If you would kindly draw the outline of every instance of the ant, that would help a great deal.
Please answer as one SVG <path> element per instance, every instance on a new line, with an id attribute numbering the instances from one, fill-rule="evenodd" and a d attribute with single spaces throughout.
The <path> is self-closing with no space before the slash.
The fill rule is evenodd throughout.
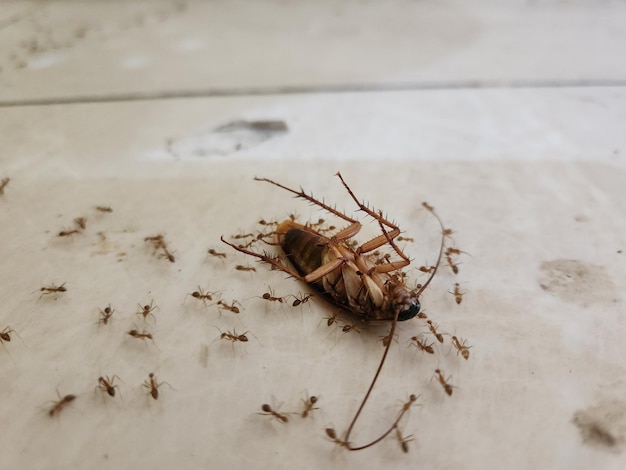
<path id="1" fill-rule="evenodd" d="M 403 437 L 401 432 L 398 426 L 396 424 L 395 429 L 396 433 L 396 437 L 400 445 L 403 452 L 406 453 L 409 451 L 408 442 L 413 441 L 413 435 L 410 435 L 406 437 Z"/>
<path id="2" fill-rule="evenodd" d="M 10 181 L 10 178 L 6 177 L 7 178 L 3 178 L 0 182 L 0 196 L 2 196 L 6 187 Z"/>
<path id="3" fill-rule="evenodd" d="M 198 290 L 191 293 L 192 294 L 187 294 L 197 299 L 202 301 L 206 306 L 206 301 L 212 301 L 213 297 L 212 296 L 216 295 L 216 293 L 207 291 L 207 292 L 203 291 L 203 289 L 199 286 L 198 285 Z"/>
<path id="4" fill-rule="evenodd" d="M 166 382 L 162 382 L 158 383 L 155 375 L 152 372 L 148 374 L 148 378 L 143 384 L 143 386 L 150 390 L 148 393 L 155 401 L 159 398 L 159 390 L 158 390 L 161 385 L 165 384 L 172 388 L 170 384 Z"/>
<path id="5" fill-rule="evenodd" d="M 428 274 L 434 272 L 434 271 L 436 267 L 435 266 L 431 266 L 427 267 L 425 266 L 421 266 L 417 269 L 422 272 Z"/>
<path id="6" fill-rule="evenodd" d="M 414 242 L 414 239 L 410 237 L 399 236 L 395 239 L 398 241 L 401 241 Z"/>
<path id="7" fill-rule="evenodd" d="M 285 299 L 284 297 L 276 297 L 274 294 L 273 290 L 268 286 L 269 291 L 263 294 L 261 298 L 265 300 L 267 300 L 271 302 L 277 302 L 282 303 L 286 300 Z"/>
<path id="8" fill-rule="evenodd" d="M 144 319 L 144 321 L 147 321 L 148 316 L 151 316 L 156 320 L 152 312 L 158 309 L 159 307 L 155 305 L 153 305 L 153 301 L 151 301 L 151 304 L 142 306 L 139 304 L 137 304 L 140 310 L 135 314 L 142 315 L 143 315 Z"/>
<path id="9" fill-rule="evenodd" d="M 459 283 L 455 283 L 454 286 L 454 290 L 453 292 L 447 291 L 455 297 L 455 300 L 457 305 L 461 303 L 462 301 L 462 297 L 464 293 L 460 291 L 460 287 Z"/>
<path id="10" fill-rule="evenodd" d="M 0 343 L 6 342 L 10 342 L 11 340 L 11 333 L 16 333 L 13 329 L 8 326 L 7 325 L 0 333 Z"/>
<path id="11" fill-rule="evenodd" d="M 458 265 L 454 263 L 450 254 L 446 251 L 445 255 L 448 265 L 452 270 L 455 275 L 457 275 L 459 271 Z"/>
<path id="12" fill-rule="evenodd" d="M 411 339 L 418 348 L 423 351 L 430 354 L 434 354 L 434 350 L 433 347 L 434 343 L 428 344 L 424 343 L 426 342 L 420 340 L 417 336 L 413 336 Z"/>
<path id="13" fill-rule="evenodd" d="M 310 413 L 312 414 L 313 409 L 314 410 L 318 410 L 319 408 L 313 406 L 318 402 L 318 397 L 316 396 L 311 396 L 307 400 L 303 400 L 303 401 L 305 408 L 302 412 L 301 415 L 302 418 L 307 418 Z"/>
<path id="14" fill-rule="evenodd" d="M 270 222 L 264 221 L 266 220 L 262 219 L 257 223 L 264 226 L 274 226 L 278 225 L 278 222 L 274 221 Z"/>
<path id="15" fill-rule="evenodd" d="M 218 252 L 214 249 L 212 248 L 208 250 L 208 254 L 220 258 L 225 258 L 227 257 L 226 253 Z"/>
<path id="16" fill-rule="evenodd" d="M 65 282 L 58 286 L 54 285 L 53 285 L 41 287 L 39 290 L 41 292 L 40 299 L 45 295 L 50 295 L 50 294 L 66 292 L 67 290 L 65 286 Z"/>
<path id="17" fill-rule="evenodd" d="M 467 359 L 468 361 L 470 353 L 469 350 L 472 346 L 466 346 L 466 341 L 461 338 L 462 342 L 455 336 L 452 336 L 451 339 L 455 348 L 457 349 L 457 355 L 460 353 L 466 361 Z"/>
<path id="18" fill-rule="evenodd" d="M 360 333 L 360 331 L 357 327 L 356 324 L 347 324 L 342 327 L 342 332 L 347 333 L 354 331 L 358 333 Z"/>
<path id="19" fill-rule="evenodd" d="M 233 236 L 232 238 L 235 239 L 242 239 L 252 237 L 254 237 L 254 234 L 252 233 L 249 233 L 245 234 L 238 234 Z"/>
<path id="20" fill-rule="evenodd" d="M 98 325 L 102 324 L 106 325 L 112 316 L 115 311 L 114 308 L 113 310 L 110 304 L 108 306 L 103 309 L 99 309 L 100 317 L 98 321 Z"/>
<path id="21" fill-rule="evenodd" d="M 292 297 L 296 298 L 292 304 L 293 307 L 295 307 L 308 302 L 310 298 L 314 296 L 314 294 L 304 294 L 300 293 L 297 295 Z"/>
<path id="22" fill-rule="evenodd" d="M 268 404 L 263 404 L 261 408 L 264 413 L 260 413 L 258 414 L 272 416 L 284 423 L 288 423 L 288 417 L 272 409 L 270 405 Z"/>
<path id="23" fill-rule="evenodd" d="M 324 429 L 328 437 L 332 440 L 338 445 L 340 446 L 347 447 L 349 446 L 349 443 L 343 440 L 338 438 L 334 429 L 329 427 L 329 428 Z"/>
<path id="24" fill-rule="evenodd" d="M 435 336 L 440 343 L 444 343 L 443 335 L 437 332 L 437 329 L 438 325 L 434 324 L 431 320 L 427 320 L 428 327 L 433 335 Z"/>
<path id="25" fill-rule="evenodd" d="M 98 386 L 96 387 L 107 393 L 111 397 L 115 397 L 117 385 L 114 385 L 115 378 L 120 378 L 116 375 L 112 376 L 114 377 L 109 378 L 108 376 L 104 377 L 98 377 Z"/>
<path id="26" fill-rule="evenodd" d="M 97 211 L 105 213 L 112 213 L 113 211 L 112 207 L 108 206 L 101 206 L 99 205 L 94 208 L 97 210 Z"/>
<path id="27" fill-rule="evenodd" d="M 144 340 L 148 339 L 151 340 L 157 349 L 159 349 L 155 342 L 154 341 L 152 334 L 149 333 L 145 330 L 141 332 L 140 333 L 137 329 L 133 329 L 129 331 L 126 333 L 134 338 Z"/>
<path id="28" fill-rule="evenodd" d="M 60 413 L 63 408 L 68 404 L 77 398 L 75 395 L 69 394 L 61 398 L 57 390 L 57 395 L 59 395 L 59 400 L 49 409 L 48 413 L 51 418 L 56 414 Z"/>
<path id="29" fill-rule="evenodd" d="M 78 217 L 74 219 L 74 223 L 79 230 L 84 230 L 86 229 L 86 225 L 87 219 L 84 217 Z"/>
<path id="30" fill-rule="evenodd" d="M 237 334 L 235 329 L 231 332 L 227 331 L 228 332 L 222 332 L 221 331 L 220 339 L 226 339 L 234 343 L 235 342 L 239 341 L 240 342 L 248 342 L 248 339 L 246 335 L 247 331 L 245 333 L 241 334 Z"/>
<path id="31" fill-rule="evenodd" d="M 170 252 L 162 234 L 158 234 L 160 235 L 145 237 L 144 241 L 152 244 L 155 251 L 161 250 L 164 252 L 159 256 L 168 259 L 171 263 L 175 263 L 175 258 Z"/>
<path id="32" fill-rule="evenodd" d="M 324 319 L 328 320 L 327 321 L 327 326 L 329 327 L 336 323 L 338 323 L 338 316 L 342 313 L 339 311 L 335 311 L 331 317 L 325 317 Z"/>
<path id="33" fill-rule="evenodd" d="M 245 271 L 252 272 L 256 272 L 256 268 L 254 267 L 249 267 L 241 265 L 236 265 L 235 269 L 239 271 Z"/>
<path id="34" fill-rule="evenodd" d="M 74 229 L 70 230 L 64 230 L 60 231 L 57 235 L 57 237 L 69 237 L 82 232 L 78 229 Z"/>
<path id="35" fill-rule="evenodd" d="M 445 379 L 441 370 L 436 368 L 435 373 L 440 383 L 444 389 L 444 390 L 448 396 L 452 396 L 453 390 L 453 386 L 448 383 L 449 378 Z"/>
<path id="36" fill-rule="evenodd" d="M 240 312 L 239 308 L 235 306 L 236 303 L 240 305 L 238 301 L 234 300 L 232 302 L 230 306 L 226 303 L 221 300 L 220 300 L 216 303 L 222 307 L 218 307 L 221 311 L 221 309 L 225 309 L 231 311 L 232 313 L 239 314 Z"/>
<path id="37" fill-rule="evenodd" d="M 397 339 L 398 335 L 396 334 L 393 335 L 393 337 L 389 334 L 388 335 L 382 336 L 379 337 L 379 339 L 382 343 L 383 347 L 388 347 L 392 339 L 394 339 L 397 343 Z"/>

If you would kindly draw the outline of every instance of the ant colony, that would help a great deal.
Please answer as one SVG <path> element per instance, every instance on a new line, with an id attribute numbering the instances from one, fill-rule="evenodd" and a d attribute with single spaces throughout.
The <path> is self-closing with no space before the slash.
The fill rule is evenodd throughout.
<path id="1" fill-rule="evenodd" d="M 362 229 L 362 223 L 301 190 L 295 190 L 265 178 L 254 179 L 269 183 L 293 194 L 346 223 L 346 227 L 325 226 L 324 218 L 314 223 L 298 223 L 294 215 L 282 222 L 261 220 L 259 224 L 264 228 L 257 234 L 234 235 L 232 243 L 221 236 L 221 241 L 240 252 L 255 258 L 307 285 L 326 301 L 364 323 L 389 324 L 388 334 L 381 337 L 384 350 L 377 369 L 373 373 L 373 378 L 346 430 L 342 434 L 330 427 L 325 429 L 326 436 L 337 445 L 353 451 L 371 447 L 391 435 L 396 438 L 403 452 L 408 452 L 411 436 L 404 436 L 400 429 L 401 420 L 417 400 L 417 395 L 411 394 L 389 426 L 370 442 L 356 444 L 349 439 L 376 384 L 395 339 L 398 322 L 405 322 L 416 317 L 421 320 L 428 318 L 421 310 L 420 298 L 444 262 L 455 275 L 459 271 L 456 259 L 463 252 L 452 245 L 452 230 L 445 228 L 441 219 L 432 206 L 424 202 L 422 206 L 436 219 L 441 230 L 441 239 L 435 265 L 417 268 L 428 276 L 424 283 L 410 287 L 404 269 L 411 265 L 411 260 L 396 243 L 413 239 L 402 236 L 400 228 L 377 211 L 360 202 L 341 175 L 337 173 L 338 178 L 357 208 L 376 224 L 380 233 L 359 246 L 353 239 Z M 428 319 L 422 326 L 422 332 L 412 337 L 409 344 L 428 354 L 435 354 L 436 344 L 443 344 L 448 333 L 441 333 L 437 324 Z M 294 307 L 307 301 L 314 294 L 278 297 L 269 286 L 262 299 L 281 304 L 291 297 Z M 452 396 L 453 388 L 439 367 L 432 374 L 447 396 Z M 470 347 L 460 336 L 452 336 L 452 346 L 467 361 Z M 278 246 L 291 265 L 286 264 L 279 255 L 255 251 L 258 243 Z M 288 417 L 263 403 L 262 412 L 282 423 L 288 423 Z M 318 399 L 312 396 L 306 404 L 303 418 L 316 408 Z M 221 338 L 232 341 L 242 341 L 242 335 L 226 331 Z M 338 313 L 326 318 L 328 326 L 339 324 Z M 357 330 L 355 324 L 346 323 L 341 329 L 345 334 Z M 452 290 L 456 303 L 460 304 L 461 294 L 457 283 Z M 256 271 L 252 267 L 238 265 L 237 270 Z M 380 254 L 385 248 L 390 253 Z"/>

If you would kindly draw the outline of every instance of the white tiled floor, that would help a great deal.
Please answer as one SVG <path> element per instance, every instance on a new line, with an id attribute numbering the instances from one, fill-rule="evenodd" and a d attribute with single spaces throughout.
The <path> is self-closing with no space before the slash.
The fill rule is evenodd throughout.
<path id="1" fill-rule="evenodd" d="M 622 2 L 471 2 L 181 2 L 91 2 L 0 2 L 0 178 L 11 177 L 0 201 L 0 330 L 8 325 L 18 332 L 0 353 L 0 445 L 7 468 L 322 468 L 379 468 L 390 464 L 402 468 L 623 468 L 626 464 L 626 406 L 624 297 L 626 104 L 626 5 Z M 446 342 L 435 358 L 407 348 L 407 339 L 426 328 L 418 319 L 402 325 L 379 385 L 353 437 L 356 444 L 376 435 L 393 417 L 409 393 L 421 394 L 420 404 L 402 424 L 403 433 L 415 435 L 405 455 L 393 437 L 364 452 L 344 453 L 325 438 L 324 427 L 346 428 L 383 352 L 377 337 L 387 330 L 375 327 L 350 335 L 325 327 L 332 310 L 319 299 L 303 308 L 266 304 L 258 298 L 270 285 L 279 296 L 305 288 L 226 249 L 218 237 L 256 229 L 255 221 L 297 212 L 304 220 L 322 215 L 274 188 L 251 181 L 256 174 L 308 189 L 350 212 L 352 206 L 333 175 L 340 169 L 359 195 L 390 214 L 416 242 L 405 247 L 418 266 L 436 256 L 437 228 L 419 206 L 424 199 L 435 206 L 465 252 L 458 278 L 443 271 L 421 301 L 441 330 L 467 338 L 472 347 L 470 361 L 457 358 Z M 298 408 L 306 393 L 322 396 L 313 420 L 293 416 L 287 426 L 256 414 L 262 403 L 273 402 L 287 412 Z M 200 285 L 242 303 L 240 316 L 198 307 L 186 295 Z M 124 332 L 145 325 L 135 315 L 136 303 L 157 302 L 154 344 L 137 344 Z M 152 257 L 142 238 L 163 232 L 177 255 L 174 265 Z M 122 400 L 106 401 L 93 391 L 99 375 L 119 375 Z M 46 401 L 55 398 L 55 388 L 79 398 L 55 420 L 45 414 Z M 241 120 L 284 120 L 289 130 L 272 132 L 223 126 Z M 147 400 L 140 385 L 151 371 L 168 384 L 157 402 Z M 79 215 L 89 218 L 86 233 L 61 241 L 54 235 Z M 36 288 L 53 283 L 67 282 L 68 294 L 58 300 L 37 300 Z M 233 347 L 217 340 L 219 329 L 249 331 L 250 342 Z M 449 399 L 431 377 L 440 366 L 458 387 Z M 111 325 L 96 327 L 97 311 L 111 301 L 119 311 Z M 448 292 L 457 281 L 466 293 L 459 307 Z M 229 253 L 226 260 L 205 257 L 209 247 Z M 256 265 L 257 273 L 234 271 L 235 264 Z M 113 214 L 97 214 L 96 204 L 112 205 Z"/>

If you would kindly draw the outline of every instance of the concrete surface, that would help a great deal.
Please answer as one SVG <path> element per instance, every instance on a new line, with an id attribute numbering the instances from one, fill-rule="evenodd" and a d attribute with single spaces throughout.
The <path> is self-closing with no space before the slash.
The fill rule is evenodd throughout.
<path id="1" fill-rule="evenodd" d="M 623 62 L 626 6 L 621 2 L 505 2 L 494 8 L 490 3 L 372 2 L 298 4 L 287 2 L 97 2 L 2 2 L 0 10 L 0 179 L 11 178 L 0 198 L 0 327 L 15 330 L 0 352 L 0 443 L 6 468 L 382 468 L 621 468 L 626 465 L 625 335 L 624 298 L 626 103 Z M 408 346 L 416 333 L 434 341 L 422 319 L 402 323 L 379 382 L 351 438 L 356 445 L 375 437 L 391 422 L 411 393 L 420 397 L 401 424 L 402 434 L 414 436 L 405 455 L 394 436 L 367 450 L 350 453 L 333 445 L 324 428 L 346 429 L 380 361 L 386 326 L 356 325 L 360 332 L 345 333 L 326 322 L 335 310 L 316 297 L 298 308 L 259 298 L 271 288 L 277 296 L 305 294 L 308 288 L 222 245 L 218 237 L 258 231 L 259 218 L 316 220 L 327 215 L 252 177 L 261 175 L 311 192 L 351 214 L 356 209 L 334 175 L 339 169 L 359 196 L 389 214 L 414 241 L 402 245 L 411 258 L 410 284 L 425 279 L 416 268 L 436 261 L 439 227 L 421 206 L 422 200 L 434 205 L 462 251 L 458 276 L 444 268 L 422 297 L 423 308 L 446 336 L 432 356 Z M 318 395 L 317 409 L 306 419 L 291 413 L 287 424 L 260 414 L 264 402 L 285 413 L 302 411 L 302 399 Z M 204 305 L 189 294 L 199 287 L 240 303 L 240 314 Z M 143 239 L 161 233 L 175 256 L 174 264 L 158 257 Z M 52 418 L 48 415 L 57 391 L 78 397 Z M 472 345 L 467 362 L 455 353 L 449 340 L 454 333 Z M 56 236 L 78 217 L 87 217 L 87 229 L 69 238 Z M 151 399 L 142 385 L 152 371 L 162 383 L 158 400 Z M 117 375 L 114 399 L 96 389 L 99 377 Z M 432 375 L 440 367 L 455 387 L 449 398 Z M 219 339 L 220 333 L 235 330 L 250 340 L 236 345 Z M 283 121 L 287 128 L 257 129 L 243 121 Z M 126 334 L 133 328 L 152 332 L 155 341 L 141 341 Z M 108 323 L 98 325 L 99 311 L 110 303 L 116 311 Z M 40 297 L 40 287 L 63 284 L 67 292 Z M 136 311 L 152 301 L 158 308 L 145 321 Z M 368 222 L 357 239 L 364 242 L 377 228 Z M 459 306 L 450 292 L 457 281 L 464 295 Z M 209 248 L 228 254 L 224 260 L 206 254 Z M 236 271 L 235 265 L 255 267 L 256 272 Z M 96 205 L 111 206 L 112 213 L 96 211 Z"/>

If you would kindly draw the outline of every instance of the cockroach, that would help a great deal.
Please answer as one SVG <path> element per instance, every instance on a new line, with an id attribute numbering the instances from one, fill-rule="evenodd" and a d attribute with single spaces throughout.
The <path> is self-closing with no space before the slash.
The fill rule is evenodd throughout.
<path id="1" fill-rule="evenodd" d="M 311 396 L 307 398 L 309 399 L 303 400 L 304 408 L 304 409 L 301 413 L 301 418 L 306 418 L 311 414 L 313 410 L 318 410 L 319 408 L 314 406 L 318 401 L 318 397 L 316 396 Z"/>
<path id="2" fill-rule="evenodd" d="M 256 272 L 256 268 L 252 267 L 245 266 L 241 265 L 236 265 L 235 269 L 239 271 L 245 271 L 252 272 Z"/>
<path id="3" fill-rule="evenodd" d="M 58 286 L 54 285 L 53 285 L 41 287 L 39 290 L 41 293 L 39 298 L 41 299 L 43 296 L 48 295 L 54 294 L 63 293 L 67 291 L 67 289 L 65 286 L 65 282 Z"/>
<path id="4" fill-rule="evenodd" d="M 462 292 L 461 292 L 459 283 L 455 283 L 454 286 L 454 291 L 449 291 L 449 293 L 453 295 L 455 298 L 456 305 L 461 304 L 464 293 Z"/>
<path id="5" fill-rule="evenodd" d="M 313 297 L 313 294 L 304 294 L 300 293 L 294 296 L 293 296 L 295 300 L 293 301 L 292 306 L 295 307 L 308 302 L 311 297 Z"/>
<path id="6" fill-rule="evenodd" d="M 49 416 L 52 417 L 56 414 L 60 413 L 64 407 L 77 398 L 75 395 L 69 394 L 61 398 L 59 394 L 59 400 L 55 402 L 48 412 Z"/>
<path id="7" fill-rule="evenodd" d="M 281 188 L 347 222 L 348 226 L 340 230 L 332 236 L 327 236 L 310 226 L 297 223 L 293 217 L 275 226 L 276 244 L 280 246 L 294 268 L 288 267 L 272 256 L 255 252 L 228 242 L 222 235 L 221 240 L 236 250 L 259 259 L 295 278 L 309 285 L 328 301 L 350 312 L 365 322 L 376 321 L 386 321 L 391 323 L 389 336 L 393 338 L 398 322 L 414 318 L 420 311 L 420 297 L 434 277 L 441 263 L 445 239 L 443 223 L 432 206 L 426 203 L 422 204 L 437 220 L 443 233 L 435 266 L 425 283 L 411 288 L 406 285 L 402 269 L 410 265 L 410 258 L 395 244 L 401 233 L 400 228 L 383 216 L 382 212 L 375 211 L 359 201 L 340 173 L 336 173 L 342 185 L 359 209 L 376 222 L 381 234 L 360 245 L 353 239 L 361 229 L 361 223 L 301 190 L 295 190 L 267 178 L 254 178 Z M 375 374 L 342 440 L 338 437 L 334 429 L 328 427 L 325 432 L 334 442 L 350 450 L 365 449 L 381 441 L 395 429 L 397 421 L 376 439 L 366 444 L 356 446 L 351 443 L 349 438 L 361 414 L 380 375 L 391 345 L 389 340 Z M 371 254 L 383 246 L 389 246 L 399 260 L 376 264 L 378 257 Z"/>
<path id="8" fill-rule="evenodd" d="M 434 324 L 431 320 L 427 320 L 428 327 L 431 332 L 441 344 L 442 342 L 443 344 L 444 340 L 443 335 L 437 331 L 438 325 Z"/>
<path id="9" fill-rule="evenodd" d="M 187 295 L 191 295 L 192 297 L 202 301 L 205 306 L 207 305 L 207 301 L 213 301 L 213 296 L 217 294 L 216 293 L 207 291 L 206 292 L 199 286 L 198 285 L 198 290 L 193 292 Z"/>
<path id="10" fill-rule="evenodd" d="M 452 385 L 448 383 L 450 377 L 446 378 L 445 379 L 442 372 L 440 369 L 436 369 L 435 372 L 437 378 L 444 390 L 448 396 L 452 396 L 453 391 L 453 387 Z"/>
<path id="11" fill-rule="evenodd" d="M 156 321 L 154 314 L 151 312 L 153 312 L 159 308 L 158 306 L 154 305 L 154 301 L 152 300 L 150 305 L 145 305 L 143 306 L 139 304 L 137 304 L 140 310 L 135 313 L 144 317 L 144 321 L 147 321 L 147 319 L 150 315 Z"/>
<path id="12" fill-rule="evenodd" d="M 100 317 L 98 321 L 98 325 L 102 324 L 106 325 L 111 318 L 113 314 L 116 311 L 111 307 L 110 303 L 108 306 L 103 309 L 99 309 Z"/>
<path id="13" fill-rule="evenodd" d="M 6 177 L 0 181 L 0 196 L 4 195 L 4 191 L 6 187 L 9 183 L 10 182 L 10 178 Z"/>
<path id="14" fill-rule="evenodd" d="M 158 400 L 159 396 L 159 389 L 161 385 L 167 385 L 172 388 L 170 384 L 166 382 L 157 382 L 157 379 L 154 373 L 149 373 L 148 378 L 142 385 L 149 390 L 148 393 L 154 400 Z"/>
<path id="15" fill-rule="evenodd" d="M 208 254 L 218 258 L 225 258 L 227 257 L 226 253 L 218 252 L 214 249 L 212 248 L 208 250 Z"/>
<path id="16" fill-rule="evenodd" d="M 468 350 L 472 347 L 466 345 L 466 341 L 461 338 L 461 340 L 459 340 L 456 336 L 452 336 L 451 339 L 454 346 L 457 350 L 457 355 L 460 353 L 465 360 L 468 360 L 470 355 L 470 351 Z"/>
<path id="17" fill-rule="evenodd" d="M 271 406 L 268 404 L 264 404 L 260 407 L 264 413 L 260 413 L 258 414 L 272 416 L 278 420 L 283 423 L 287 423 L 289 420 L 287 416 L 278 412 L 278 411 L 273 410 Z"/>
<path id="18" fill-rule="evenodd" d="M 98 384 L 96 388 L 101 390 L 106 393 L 111 397 L 115 397 L 116 393 L 116 388 L 118 388 L 118 385 L 115 385 L 114 382 L 116 378 L 119 379 L 119 378 L 116 374 L 112 377 L 102 377 L 102 376 L 98 378 Z"/>
<path id="19" fill-rule="evenodd" d="M 232 313 L 239 314 L 240 312 L 239 308 L 234 304 L 238 304 L 240 305 L 238 301 L 234 300 L 232 301 L 231 305 L 229 305 L 221 300 L 220 299 L 217 303 L 218 305 L 218 309 L 223 310 L 223 309 L 231 311 Z"/>
<path id="20" fill-rule="evenodd" d="M 415 344 L 419 349 L 425 352 L 430 354 L 434 354 L 434 348 L 433 350 L 434 343 L 428 344 L 425 342 L 421 340 L 416 336 L 413 336 L 411 339 L 412 343 L 410 344 Z"/>
<path id="21" fill-rule="evenodd" d="M 95 207 L 96 210 L 103 213 L 112 213 L 113 211 L 112 207 L 108 206 L 103 206 L 99 205 Z"/>

